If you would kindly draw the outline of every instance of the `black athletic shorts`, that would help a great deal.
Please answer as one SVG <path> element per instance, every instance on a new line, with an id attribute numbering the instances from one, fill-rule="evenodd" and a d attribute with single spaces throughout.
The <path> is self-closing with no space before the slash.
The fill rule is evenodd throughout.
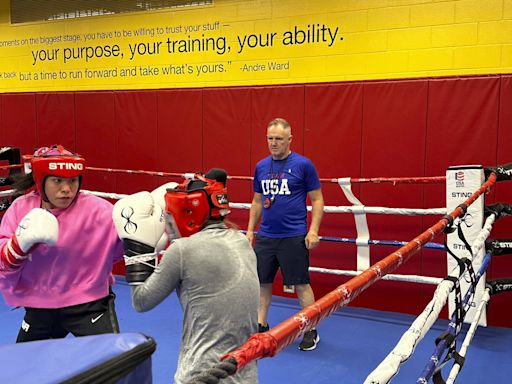
<path id="1" fill-rule="evenodd" d="M 272 284 L 279 268 L 283 277 L 283 281 L 285 285 L 292 285 L 309 284 L 310 280 L 309 273 L 309 251 L 306 247 L 305 242 L 305 236 L 301 236 L 282 238 L 272 238 L 256 235 L 256 239 L 255 252 L 257 256 L 257 266 L 259 279 L 261 284 Z"/>
<path id="2" fill-rule="evenodd" d="M 16 340 L 16 343 L 40 340 L 63 338 L 70 333 L 76 336 L 84 336 L 108 333 L 119 333 L 119 327 L 114 303 L 115 299 L 115 295 L 111 290 L 109 295 L 96 301 L 57 309 L 25 308 L 26 313 Z"/>

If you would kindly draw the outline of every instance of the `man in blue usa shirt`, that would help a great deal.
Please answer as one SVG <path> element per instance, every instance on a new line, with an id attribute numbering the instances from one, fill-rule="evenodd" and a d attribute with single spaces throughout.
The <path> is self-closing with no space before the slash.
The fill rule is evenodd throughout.
<path id="1" fill-rule="evenodd" d="M 258 318 L 260 332 L 268 331 L 269 327 L 267 320 L 268 311 L 272 298 L 272 283 L 280 267 L 284 284 L 294 286 L 302 308 L 313 304 L 315 300 L 313 291 L 310 285 L 309 269 L 309 251 L 319 244 L 319 227 L 323 214 L 324 202 L 319 178 L 312 161 L 290 150 L 292 137 L 290 124 L 285 119 L 277 118 L 269 123 L 267 129 L 267 141 L 270 155 L 256 164 L 253 185 L 254 194 L 251 206 L 246 238 L 253 244 L 254 240 L 260 284 L 260 304 Z M 299 349 L 306 351 L 315 349 L 320 339 L 317 330 L 313 329 L 305 333 Z M 309 195 L 312 207 L 311 222 L 308 230 L 306 200 Z M 261 217 L 261 222 L 257 236 L 254 232 Z"/>

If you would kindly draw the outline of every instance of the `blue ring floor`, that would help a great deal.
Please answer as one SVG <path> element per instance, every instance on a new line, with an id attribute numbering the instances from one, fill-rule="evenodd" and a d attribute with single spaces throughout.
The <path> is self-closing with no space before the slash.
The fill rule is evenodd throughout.
<path id="1" fill-rule="evenodd" d="M 346 307 L 323 320 L 318 327 L 321 340 L 316 350 L 307 352 L 298 350 L 299 339 L 274 357 L 262 359 L 258 362 L 260 384 L 303 383 L 327 383 L 360 384 L 390 352 L 416 317 L 409 315 L 358 308 Z M 182 312 L 175 292 L 151 312 L 139 314 L 131 306 L 129 287 L 121 277 L 113 287 L 117 296 L 116 307 L 122 332 L 139 332 L 154 338 L 158 346 L 152 357 L 153 384 L 172 383 L 178 355 L 181 332 Z M 466 355 L 466 362 L 455 382 L 464 384 L 497 383 L 509 383 L 512 376 L 512 328 L 479 327 Z M 447 320 L 438 320 L 417 347 L 411 358 L 403 365 L 392 383 L 414 383 L 434 350 L 434 340 L 447 328 Z M 23 309 L 10 309 L 1 299 L 0 304 L 0 345 L 14 343 L 24 313 Z M 269 314 L 269 321 L 272 326 L 290 317 L 300 310 L 297 300 L 278 297 L 274 297 Z M 465 326 L 457 341 L 457 350 L 462 343 L 468 326 Z M 445 380 L 452 365 L 450 362 L 443 371 Z"/>

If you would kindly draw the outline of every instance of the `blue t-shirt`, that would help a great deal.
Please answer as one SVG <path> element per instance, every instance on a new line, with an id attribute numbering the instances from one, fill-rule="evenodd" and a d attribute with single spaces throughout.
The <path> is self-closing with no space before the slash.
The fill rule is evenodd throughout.
<path id="1" fill-rule="evenodd" d="M 258 233 L 263 236 L 274 238 L 278 238 L 305 235 L 307 231 L 307 212 L 306 199 L 309 192 L 320 188 L 320 181 L 313 163 L 306 158 L 293 152 L 284 160 L 274 160 L 269 156 L 257 163 L 254 174 L 253 187 L 254 192 L 262 194 L 262 221 Z"/>

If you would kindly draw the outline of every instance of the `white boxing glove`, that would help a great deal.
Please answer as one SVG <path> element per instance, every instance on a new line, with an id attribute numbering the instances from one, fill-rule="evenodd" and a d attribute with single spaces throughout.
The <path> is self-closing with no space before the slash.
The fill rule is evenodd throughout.
<path id="1" fill-rule="evenodd" d="M 125 253 L 126 279 L 130 284 L 135 285 L 141 284 L 150 276 L 157 264 L 158 253 L 155 249 L 165 230 L 164 214 L 162 209 L 159 204 L 156 204 L 151 194 L 146 191 L 142 191 L 128 196 L 116 202 L 113 209 L 113 220 L 119 237 L 123 240 Z"/>
<path id="2" fill-rule="evenodd" d="M 165 218 L 166 205 L 165 200 L 165 195 L 168 189 L 175 189 L 179 184 L 175 182 L 169 182 L 160 186 L 152 191 L 151 194 L 156 204 L 158 204 L 162 209 L 164 213 Z M 166 249 L 170 245 L 171 241 L 178 237 L 170 232 L 169 234 L 167 230 L 165 230 L 161 238 L 155 247 L 157 252 Z"/>
<path id="3" fill-rule="evenodd" d="M 151 196 L 152 195 L 155 202 L 156 203 L 165 211 L 165 195 L 167 191 L 167 189 L 175 189 L 179 184 L 175 182 L 168 182 L 158 187 L 151 192 Z"/>
<path id="4" fill-rule="evenodd" d="M 27 258 L 32 248 L 38 244 L 43 243 L 49 245 L 55 245 L 58 239 L 59 227 L 56 217 L 47 210 L 40 208 L 34 208 L 22 218 L 17 228 L 15 233 L 4 246 L 1 253 L 3 263 L 11 268 L 18 268 Z"/>

